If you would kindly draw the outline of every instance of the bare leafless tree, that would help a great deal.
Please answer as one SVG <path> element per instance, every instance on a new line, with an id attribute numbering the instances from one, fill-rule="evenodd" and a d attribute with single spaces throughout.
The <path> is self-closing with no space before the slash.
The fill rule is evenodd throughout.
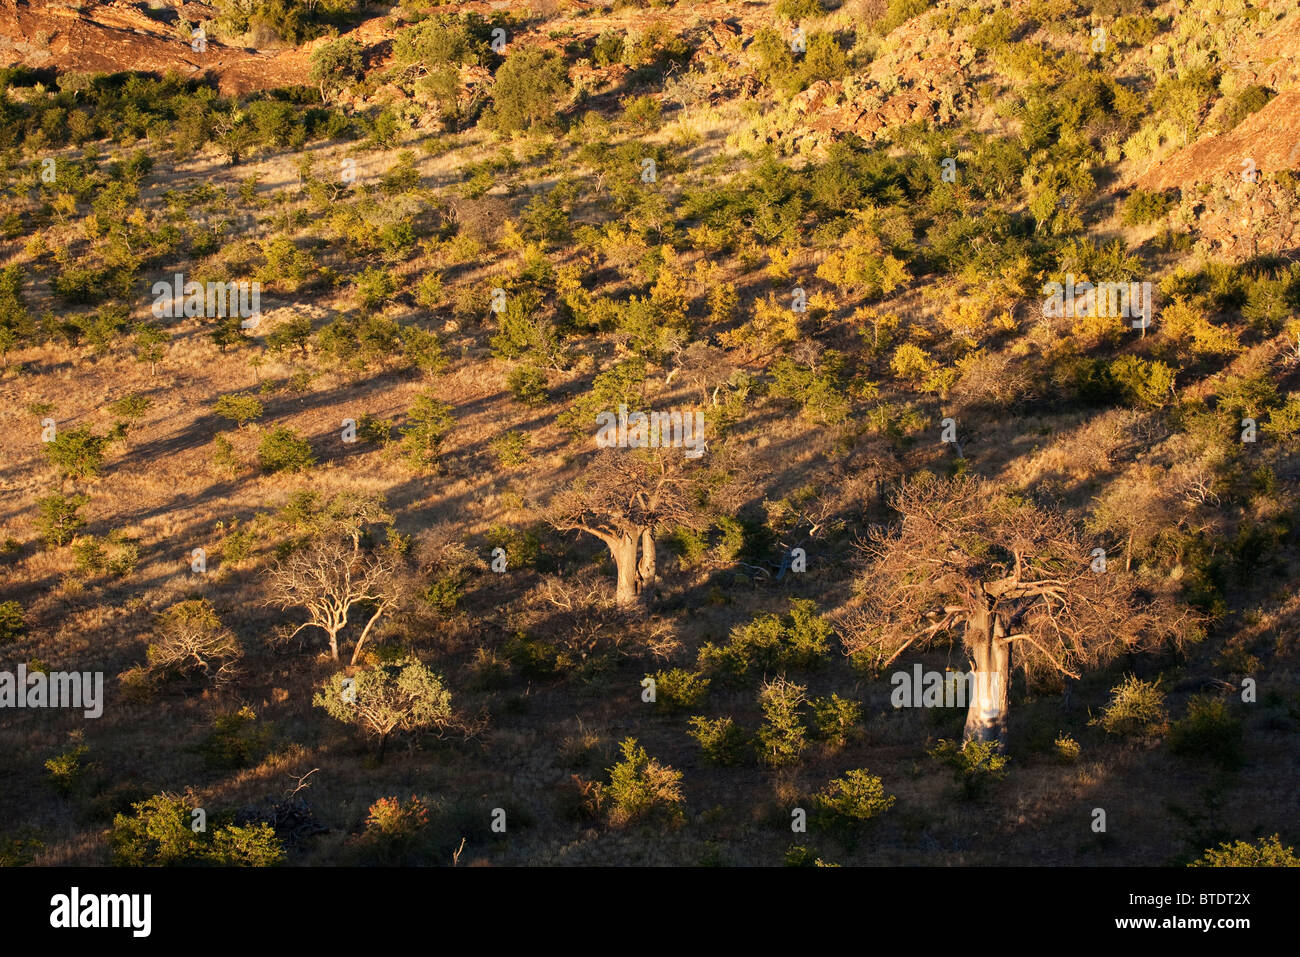
<path id="1" fill-rule="evenodd" d="M 1194 613 L 1113 565 L 1102 572 L 1095 571 L 1093 552 L 1064 513 L 1035 505 L 980 479 L 941 480 L 931 479 L 904 484 L 891 500 L 902 522 L 874 530 L 862 547 L 869 565 L 859 583 L 860 605 L 841 619 L 848 649 L 876 651 L 880 667 L 887 667 L 907 649 L 961 636 L 975 674 L 993 677 L 975 683 L 965 729 L 966 740 L 1004 740 L 1014 646 L 1018 665 L 1030 673 L 1044 672 L 1073 677 L 1122 653 L 1147 650 L 1183 640 L 1195 624 Z"/>
<path id="2" fill-rule="evenodd" d="M 390 549 L 383 549 L 369 553 L 362 549 L 358 537 L 322 537 L 275 565 L 271 573 L 272 596 L 267 602 L 282 608 L 302 607 L 306 612 L 306 620 L 284 636 L 286 640 L 311 627 L 320 628 L 327 634 L 332 658 L 339 660 L 339 635 L 348 625 L 352 612 L 360 606 L 368 607 L 370 615 L 355 643 L 351 663 L 356 665 L 364 644 L 380 617 L 396 603 L 399 596 L 396 584 L 396 558 Z"/>
<path id="3" fill-rule="evenodd" d="M 198 672 L 218 685 L 235 677 L 242 650 L 234 633 L 222 624 L 209 601 L 205 599 L 192 599 L 175 604 L 159 615 L 152 642 L 147 647 L 148 670 L 152 672 L 184 674 Z"/>

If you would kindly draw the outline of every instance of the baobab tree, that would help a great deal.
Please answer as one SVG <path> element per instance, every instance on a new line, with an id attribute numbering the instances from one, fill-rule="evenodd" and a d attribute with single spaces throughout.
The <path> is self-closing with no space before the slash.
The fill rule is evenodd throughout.
<path id="1" fill-rule="evenodd" d="M 862 547 L 869 564 L 859 584 L 860 606 L 846 614 L 842 623 L 848 650 L 875 654 L 883 670 L 910 647 L 915 649 L 960 636 L 975 675 L 991 677 L 973 681 L 964 740 L 1005 741 L 1009 687 L 1014 665 L 1030 673 L 1054 673 L 1072 678 L 1125 652 L 1140 652 L 1179 643 L 1195 628 L 1195 615 L 1166 596 L 1152 591 L 1119 563 L 1103 565 L 1063 512 L 1038 506 L 981 479 L 943 480 L 928 478 L 903 484 L 890 501 L 902 518 L 898 525 L 874 530 Z"/>
<path id="2" fill-rule="evenodd" d="M 691 525 L 692 515 L 687 492 L 694 479 L 690 473 L 695 467 L 680 448 L 644 449 L 609 448 L 591 454 L 579 479 L 553 498 L 546 516 L 551 525 L 561 531 L 581 531 L 600 539 L 608 549 L 617 569 L 616 604 L 624 609 L 649 602 L 653 596 L 657 575 L 656 534 L 665 523 Z"/>

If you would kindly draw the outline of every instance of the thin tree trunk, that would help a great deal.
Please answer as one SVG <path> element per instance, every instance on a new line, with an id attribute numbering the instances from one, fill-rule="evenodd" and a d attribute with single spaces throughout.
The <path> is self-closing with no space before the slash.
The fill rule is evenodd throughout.
<path id="1" fill-rule="evenodd" d="M 386 733 L 381 734 L 379 751 L 378 754 L 378 763 L 381 764 L 384 762 L 388 734 Z"/>
<path id="2" fill-rule="evenodd" d="M 969 706 L 964 732 L 964 741 L 994 741 L 1005 743 L 1011 669 L 1011 644 L 1005 640 L 1005 631 L 999 616 L 986 612 L 968 620 L 966 640 L 974 675 L 972 700 Z"/>
<path id="3" fill-rule="evenodd" d="M 382 603 L 376 610 L 367 623 L 357 641 L 350 662 L 352 665 L 356 665 L 363 646 L 373 626 L 386 608 Z"/>
<path id="4" fill-rule="evenodd" d="M 337 662 L 339 659 L 337 633 L 338 632 L 332 631 L 329 634 L 329 640 L 332 659 Z"/>

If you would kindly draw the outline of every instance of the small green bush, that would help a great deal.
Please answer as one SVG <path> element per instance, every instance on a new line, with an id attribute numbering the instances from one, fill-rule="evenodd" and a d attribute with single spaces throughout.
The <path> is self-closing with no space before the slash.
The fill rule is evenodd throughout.
<path id="1" fill-rule="evenodd" d="M 833 780 L 814 797 L 814 805 L 823 824 L 841 827 L 870 821 L 891 808 L 896 803 L 896 798 L 885 793 L 881 778 L 870 774 L 866 769 L 849 770 L 842 776 Z"/>
<path id="2" fill-rule="evenodd" d="M 217 415 L 234 421 L 241 427 L 261 417 L 264 411 L 263 403 L 250 393 L 240 393 L 221 396 L 214 405 L 213 410 Z"/>
<path id="3" fill-rule="evenodd" d="M 26 623 L 23 607 L 15 600 L 0 602 L 0 644 L 11 642 L 16 640 L 26 632 Z"/>
<path id="4" fill-rule="evenodd" d="M 682 710 L 696 707 L 708 694 L 710 680 L 696 672 L 677 668 L 658 672 L 651 676 L 655 682 L 656 703 L 668 710 Z"/>
<path id="5" fill-rule="evenodd" d="M 814 725 L 818 737 L 842 745 L 846 744 L 862 718 L 862 706 L 857 702 L 842 698 L 835 693 L 827 697 L 814 698 L 811 703 Z"/>
<path id="6" fill-rule="evenodd" d="M 66 751 L 46 760 L 45 767 L 50 776 L 50 781 L 59 794 L 66 797 L 72 793 L 83 774 L 85 769 L 80 760 L 88 753 L 89 749 L 85 744 L 79 744 Z"/>
<path id="7" fill-rule="evenodd" d="M 317 461 L 309 443 L 288 427 L 278 426 L 264 436 L 258 448 L 258 458 L 260 467 L 267 472 L 299 472 L 309 468 Z"/>
<path id="8" fill-rule="evenodd" d="M 1127 737 L 1142 737 L 1161 734 L 1167 729 L 1168 718 L 1164 696 L 1159 687 L 1159 680 L 1153 683 L 1145 682 L 1130 674 L 1111 691 L 1111 700 L 1099 717 L 1092 719 L 1091 724 L 1100 726 L 1109 734 Z"/>
<path id="9" fill-rule="evenodd" d="M 778 0 L 775 10 L 777 16 L 796 22 L 809 18 L 821 17 L 827 12 L 819 0 Z"/>
<path id="10" fill-rule="evenodd" d="M 1168 740 L 1170 751 L 1178 756 L 1201 761 L 1207 761 L 1228 769 L 1240 767 L 1244 762 L 1243 730 L 1241 722 L 1231 715 L 1224 699 L 1208 696 L 1197 696 L 1188 701 L 1187 717 L 1172 724 Z"/>
<path id="11" fill-rule="evenodd" d="M 423 592 L 421 598 L 436 611 L 444 615 L 452 614 L 464 597 L 465 577 L 458 573 L 452 573 L 435 578 Z"/>
<path id="12" fill-rule="evenodd" d="M 774 671 L 790 668 L 810 669 L 824 664 L 834 630 L 830 623 L 817 614 L 815 602 L 803 599 L 791 599 L 789 613 L 784 616 L 772 614 L 761 616 L 746 625 L 736 627 L 731 633 L 728 644 L 720 647 L 712 643 L 706 643 L 699 652 L 699 667 L 709 672 L 739 675 L 751 670 Z"/>
<path id="13" fill-rule="evenodd" d="M 49 460 L 65 478 L 86 478 L 98 475 L 102 468 L 105 449 L 111 440 L 110 436 L 95 434 L 87 425 L 59 432 L 53 441 L 45 444 L 45 451 Z"/>
<path id="14" fill-rule="evenodd" d="M 244 827 L 229 824 L 212 831 L 193 831 L 191 809 L 186 799 L 164 792 L 132 805 L 132 814 L 116 814 L 109 836 L 112 861 L 115 866 L 168 866 L 206 864 L 221 866 L 269 866 L 283 861 L 284 851 L 273 829 L 267 823 Z"/>
<path id="15" fill-rule="evenodd" d="M 213 729 L 198 748 L 211 767 L 231 770 L 249 767 L 265 754 L 270 734 L 270 728 L 264 725 L 258 726 L 256 712 L 247 704 L 237 710 L 218 714 L 213 721 Z"/>
<path id="16" fill-rule="evenodd" d="M 1166 216 L 1172 207 L 1172 202 L 1169 196 L 1163 192 L 1135 189 L 1124 203 L 1123 220 L 1127 225 L 1140 225 L 1160 220 Z"/>
<path id="17" fill-rule="evenodd" d="M 549 398 L 546 371 L 535 364 L 526 362 L 516 366 L 507 373 L 506 380 L 507 387 L 516 400 L 525 406 L 534 407 L 545 405 Z"/>
<path id="18" fill-rule="evenodd" d="M 85 521 L 78 512 L 90 500 L 84 495 L 63 496 L 60 492 L 37 499 L 38 514 L 37 527 L 42 539 L 48 547 L 62 547 L 70 542 L 78 529 L 85 526 Z"/>
<path id="19" fill-rule="evenodd" d="M 1079 743 L 1069 734 L 1062 733 L 1055 740 L 1053 746 L 1055 756 L 1060 763 L 1067 764 L 1072 764 L 1078 761 L 1081 751 Z"/>
<path id="20" fill-rule="evenodd" d="M 784 676 L 763 683 L 758 699 L 765 719 L 758 732 L 759 753 L 765 763 L 775 767 L 793 764 L 798 761 L 806 745 L 807 733 L 801 709 L 806 701 L 806 687 L 788 681 Z"/>
<path id="21" fill-rule="evenodd" d="M 977 798 L 985 793 L 990 784 L 1005 776 L 1008 758 L 1001 754 L 1001 745 L 996 741 L 983 742 L 975 740 L 968 741 L 963 745 L 942 738 L 929 753 L 935 759 L 953 768 L 955 778 L 966 798 Z"/>
<path id="22" fill-rule="evenodd" d="M 1188 866 L 1195 867 L 1300 867 L 1300 858 L 1295 855 L 1294 847 L 1283 847 L 1279 833 L 1267 838 L 1261 838 L 1252 843 L 1241 841 L 1221 843 L 1216 849 L 1207 849 L 1202 857 Z"/>
<path id="23" fill-rule="evenodd" d="M 741 728 L 736 725 L 731 717 L 727 716 L 711 719 L 701 716 L 694 716 L 689 721 L 690 729 L 689 733 L 699 744 L 706 759 L 712 763 L 725 766 L 737 764 L 742 758 L 750 743 L 748 737 Z"/>
<path id="24" fill-rule="evenodd" d="M 670 822 L 680 822 L 684 815 L 683 808 L 684 800 L 680 787 L 682 774 L 650 757 L 634 738 L 629 737 L 620 744 L 622 759 L 609 769 L 610 782 L 602 791 L 602 797 L 608 803 L 610 822 L 618 827 L 634 821 L 657 817 Z"/>
<path id="25" fill-rule="evenodd" d="M 553 120 L 560 100 L 569 90 L 568 71 L 562 57 L 552 52 L 532 48 L 512 53 L 498 69 L 492 89 L 493 105 L 485 123 L 503 133 L 519 132 Z"/>
<path id="26" fill-rule="evenodd" d="M 440 401 L 430 393 L 425 392 L 416 396 L 415 402 L 407 415 L 407 420 L 400 430 L 400 446 L 403 457 L 412 468 L 420 471 L 431 470 L 437 466 L 443 442 L 453 425 L 450 405 Z"/>
<path id="27" fill-rule="evenodd" d="M 532 438 L 527 433 L 511 431 L 494 438 L 490 444 L 502 466 L 508 468 L 517 468 L 528 463 L 530 459 L 527 448 Z"/>
<path id="28" fill-rule="evenodd" d="M 413 794 L 408 801 L 404 802 L 394 797 L 379 798 L 370 806 L 366 824 L 367 833 L 380 835 L 387 838 L 407 839 L 416 836 L 429 822 L 429 810 L 426 804 Z"/>

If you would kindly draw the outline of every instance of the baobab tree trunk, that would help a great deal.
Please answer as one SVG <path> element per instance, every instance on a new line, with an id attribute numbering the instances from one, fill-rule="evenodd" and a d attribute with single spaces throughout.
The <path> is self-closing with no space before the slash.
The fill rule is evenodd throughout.
<path id="1" fill-rule="evenodd" d="M 654 535 L 652 527 L 644 527 L 641 532 L 641 554 L 637 568 L 639 580 L 640 597 L 643 602 L 648 603 L 653 599 L 657 573 L 657 560 Z"/>
<path id="2" fill-rule="evenodd" d="M 632 607 L 638 603 L 638 566 L 637 557 L 638 539 L 633 535 L 623 531 L 619 537 L 608 542 L 609 547 L 617 569 L 616 604 L 620 607 Z"/>
<path id="3" fill-rule="evenodd" d="M 967 621 L 966 643 L 974 675 L 972 695 L 964 731 L 964 741 L 994 741 L 1005 744 L 1011 670 L 1011 643 L 1006 640 L 1006 632 L 1000 616 L 985 612 Z"/>

